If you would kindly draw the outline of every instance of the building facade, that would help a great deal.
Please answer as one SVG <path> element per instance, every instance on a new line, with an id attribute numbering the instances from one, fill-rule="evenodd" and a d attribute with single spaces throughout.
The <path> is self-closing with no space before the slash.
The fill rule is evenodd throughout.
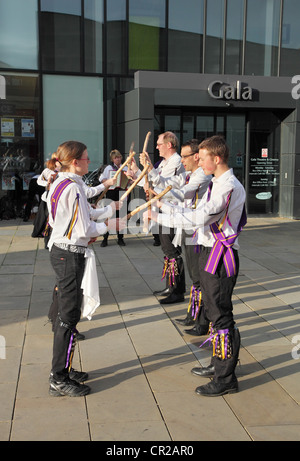
<path id="1" fill-rule="evenodd" d="M 181 144 L 191 138 L 201 139 L 214 134 L 224 134 L 231 149 L 231 165 L 246 189 L 248 213 L 300 218 L 300 118 L 299 114 L 300 78 L 300 0 L 13 0 L 0 0 L 0 97 L 1 139 L 0 152 L 1 196 L 10 195 L 19 210 L 26 199 L 29 180 L 64 140 L 75 139 L 87 144 L 92 170 L 107 162 L 110 149 L 117 148 L 126 155 L 133 141 L 136 151 L 141 150 L 147 131 L 152 132 L 148 151 L 157 160 L 156 141 L 158 133 L 168 130 L 175 132 Z"/>

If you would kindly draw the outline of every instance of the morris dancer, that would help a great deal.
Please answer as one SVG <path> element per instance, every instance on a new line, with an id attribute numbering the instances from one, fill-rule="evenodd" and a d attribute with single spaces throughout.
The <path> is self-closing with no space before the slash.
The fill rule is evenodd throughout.
<path id="1" fill-rule="evenodd" d="M 162 211 L 167 211 L 168 215 L 152 213 L 150 217 L 161 223 L 169 222 L 176 227 L 189 228 L 198 227 L 198 240 L 194 243 L 200 243 L 201 250 L 199 259 L 200 281 L 204 303 L 208 319 L 212 322 L 214 330 L 211 336 L 213 344 L 213 356 L 209 367 L 192 369 L 192 373 L 204 377 L 213 377 L 212 381 L 207 384 L 196 388 L 196 393 L 205 396 L 218 396 L 238 391 L 238 383 L 235 373 L 240 347 L 240 335 L 235 323 L 233 316 L 232 295 L 239 271 L 238 244 L 238 236 L 246 222 L 245 203 L 245 191 L 242 185 L 237 179 L 228 165 L 229 149 L 223 137 L 219 136 L 214 136 L 203 141 L 199 146 L 199 164 L 206 175 L 214 174 L 214 176 L 196 211 L 186 209 L 184 213 L 177 208 L 158 203 Z M 145 217 L 149 220 L 149 211 Z"/>
<path id="2" fill-rule="evenodd" d="M 155 291 L 154 294 L 158 296 L 166 296 L 161 302 L 161 304 L 170 304 L 184 301 L 185 285 L 185 278 L 184 265 L 181 253 L 181 249 L 179 246 L 175 247 L 172 242 L 175 235 L 175 229 L 167 227 L 167 228 L 160 226 L 159 231 L 159 237 L 164 257 L 164 264 L 162 273 L 162 277 L 166 279 L 166 288 L 163 290 Z M 157 148 L 159 151 L 159 155 L 162 159 L 157 168 L 153 168 L 151 163 L 148 175 L 149 179 L 154 185 L 157 178 L 169 178 L 185 173 L 180 156 L 177 152 L 179 145 L 178 139 L 174 133 L 168 131 L 159 135 L 157 142 Z M 133 170 L 135 174 L 139 174 L 140 172 Z M 141 181 L 140 185 L 144 184 Z"/>
<path id="3" fill-rule="evenodd" d="M 195 209 L 206 190 L 212 176 L 206 176 L 201 167 L 198 166 L 199 160 L 199 142 L 196 138 L 184 143 L 181 148 L 181 162 L 186 172 L 167 178 L 157 177 L 155 183 L 154 192 L 158 193 L 168 185 L 172 185 L 172 190 L 164 197 L 174 202 L 185 204 L 183 206 L 193 209 Z M 189 326 L 194 325 L 192 329 L 183 330 L 188 334 L 199 336 L 206 334 L 208 331 L 209 323 L 205 316 L 201 291 L 200 284 L 199 266 L 198 262 L 199 252 L 195 250 L 190 234 L 181 229 L 177 229 L 173 244 L 177 247 L 183 245 L 185 252 L 186 263 L 192 284 L 186 317 L 183 319 L 175 319 L 176 322 L 184 326 Z M 150 161 L 149 157 L 145 160 Z"/>
<path id="4" fill-rule="evenodd" d="M 112 171 L 116 172 L 121 165 L 122 161 L 122 155 L 116 148 L 110 152 L 110 156 L 111 164 L 106 167 L 101 175 L 100 174 L 99 181 L 102 183 L 108 180 Z M 106 194 L 106 198 L 113 201 L 119 201 L 119 196 L 121 191 L 125 191 L 127 186 L 128 181 L 127 177 L 123 175 L 122 177 L 126 179 L 126 183 L 125 188 L 121 182 L 120 187 L 116 187 L 113 189 L 108 190 Z M 117 241 L 118 245 L 122 246 L 126 245 L 122 234 L 117 230 Z M 106 247 L 108 243 L 109 231 L 104 236 L 103 240 L 101 243 L 101 247 Z M 124 171 L 127 171 L 128 167 L 124 166 Z M 128 206 L 130 200 L 129 196 L 127 206 Z M 119 215 L 117 212 L 117 218 Z"/>
<path id="5" fill-rule="evenodd" d="M 61 144 L 59 159 L 62 165 L 60 175 L 51 186 L 47 200 L 49 215 L 49 221 L 52 231 L 49 242 L 50 260 L 56 276 L 56 282 L 58 289 L 58 315 L 54 331 L 52 370 L 50 376 L 50 395 L 55 396 L 65 395 L 70 396 L 80 396 L 87 395 L 91 389 L 83 383 L 88 377 L 87 373 L 75 371 L 72 367 L 72 361 L 76 340 L 76 326 L 80 319 L 83 294 L 81 287 L 85 265 L 85 254 L 88 244 L 93 241 L 100 235 L 115 227 L 124 228 L 126 223 L 119 220 L 109 220 L 107 224 L 94 222 L 90 218 L 90 208 L 85 195 L 82 178 L 88 171 L 89 160 L 86 145 L 75 141 L 69 141 Z"/>

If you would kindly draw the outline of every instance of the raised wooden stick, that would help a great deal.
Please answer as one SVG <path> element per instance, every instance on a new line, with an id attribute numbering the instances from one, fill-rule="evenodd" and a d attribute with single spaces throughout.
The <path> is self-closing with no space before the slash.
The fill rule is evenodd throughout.
<path id="1" fill-rule="evenodd" d="M 132 143 L 130 148 L 129 155 L 125 161 L 119 168 L 116 172 L 114 176 L 114 179 L 116 179 L 121 172 L 124 167 L 131 162 L 135 154 L 134 150 L 133 152 L 134 143 Z M 104 197 L 111 186 L 107 186 L 102 192 L 97 199 L 95 203 L 95 205 Z"/>
<path id="2" fill-rule="evenodd" d="M 151 206 L 153 203 L 161 198 L 172 189 L 172 186 L 170 184 L 166 189 L 158 194 L 150 200 L 142 205 L 138 207 L 132 211 L 127 215 L 127 220 L 128 220 L 133 216 L 139 212 L 147 208 L 151 207 Z"/>
<path id="3" fill-rule="evenodd" d="M 139 176 L 131 185 L 124 193 L 120 199 L 120 201 L 124 201 L 125 199 L 131 192 L 134 188 L 141 180 L 147 173 L 149 168 L 149 164 L 147 164 L 144 168 L 142 172 Z"/>
<path id="4" fill-rule="evenodd" d="M 149 131 L 146 136 L 145 139 L 142 153 L 143 153 L 144 155 L 147 150 L 147 148 L 150 136 L 151 136 L 151 132 Z M 145 177 L 145 189 L 149 191 L 149 183 L 148 174 L 146 174 Z M 148 192 L 148 197 L 146 192 L 147 199 L 152 198 L 150 197 Z"/>

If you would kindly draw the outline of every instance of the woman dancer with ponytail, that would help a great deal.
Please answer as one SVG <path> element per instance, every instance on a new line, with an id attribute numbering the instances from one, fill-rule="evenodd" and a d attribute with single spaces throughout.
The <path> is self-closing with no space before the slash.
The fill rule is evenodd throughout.
<path id="1" fill-rule="evenodd" d="M 82 382 L 88 378 L 87 373 L 76 371 L 72 369 L 72 361 L 76 340 L 76 326 L 80 319 L 83 294 L 81 287 L 85 265 L 85 252 L 89 243 L 94 241 L 99 235 L 103 235 L 109 230 L 124 228 L 125 224 L 120 220 L 112 219 L 100 224 L 90 219 L 90 209 L 84 189 L 82 178 L 88 171 L 89 158 L 86 145 L 76 141 L 67 141 L 59 146 L 59 161 L 61 165 L 60 173 L 55 182 L 51 185 L 47 200 L 49 215 L 49 223 L 52 229 L 51 235 L 48 245 L 50 253 L 50 260 L 56 276 L 58 303 L 58 315 L 54 330 L 53 354 L 49 393 L 53 396 L 65 395 L 70 396 L 84 396 L 90 392 L 90 388 Z"/>

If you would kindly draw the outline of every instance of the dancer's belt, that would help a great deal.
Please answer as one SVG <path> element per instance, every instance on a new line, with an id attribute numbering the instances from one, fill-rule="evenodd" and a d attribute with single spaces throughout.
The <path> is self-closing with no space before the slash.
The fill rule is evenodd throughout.
<path id="1" fill-rule="evenodd" d="M 55 246 L 59 248 L 73 253 L 77 253 L 84 254 L 86 250 L 86 247 L 82 246 L 75 245 L 63 243 L 54 243 L 54 247 Z"/>

